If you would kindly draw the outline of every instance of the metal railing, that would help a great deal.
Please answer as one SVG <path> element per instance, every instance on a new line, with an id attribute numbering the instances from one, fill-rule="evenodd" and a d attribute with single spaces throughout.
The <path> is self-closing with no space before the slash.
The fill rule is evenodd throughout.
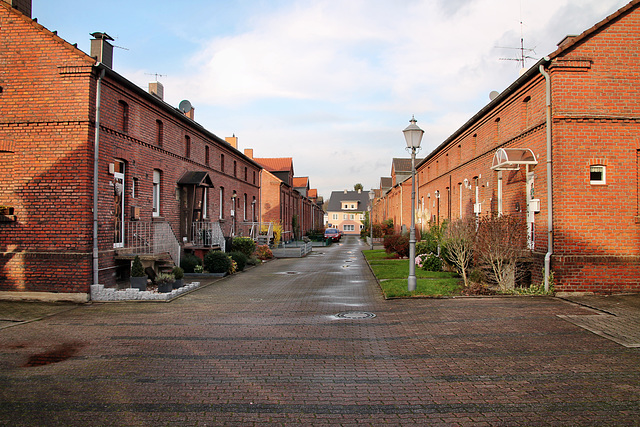
<path id="1" fill-rule="evenodd" d="M 243 235 L 252 239 L 257 242 L 261 242 L 265 244 L 269 243 L 273 237 L 273 222 L 244 222 L 239 224 L 244 232 Z"/>
<path id="2" fill-rule="evenodd" d="M 192 232 L 191 241 L 194 246 L 207 247 L 219 246 L 221 251 L 225 251 L 225 240 L 222 229 L 219 222 L 194 222 L 192 225 Z"/>
<path id="3" fill-rule="evenodd" d="M 159 222 L 129 221 L 125 223 L 125 240 L 123 249 L 127 252 L 135 254 L 153 254 L 168 253 L 176 265 L 180 265 L 180 244 L 171 226 L 168 222 Z"/>

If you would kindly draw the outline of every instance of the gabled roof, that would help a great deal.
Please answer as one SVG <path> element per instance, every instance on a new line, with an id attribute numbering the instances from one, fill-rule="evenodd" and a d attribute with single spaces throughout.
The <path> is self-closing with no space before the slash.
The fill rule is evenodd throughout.
<path id="1" fill-rule="evenodd" d="M 352 201 L 357 203 L 355 211 L 364 211 L 368 210 L 369 196 L 368 192 L 362 191 L 363 192 L 353 191 L 334 191 L 331 195 L 326 211 L 342 211 L 342 201 Z M 345 210 L 345 212 L 352 212 L 355 210 Z"/>
<path id="2" fill-rule="evenodd" d="M 303 187 L 307 188 L 309 185 L 309 177 L 294 177 L 293 180 L 293 187 L 298 188 Z"/>
<path id="3" fill-rule="evenodd" d="M 318 196 L 317 189 L 309 189 L 308 193 L 308 197 L 311 198 L 317 198 Z"/>
<path id="4" fill-rule="evenodd" d="M 213 183 L 207 172 L 203 171 L 189 171 L 185 172 L 178 182 L 178 185 L 193 185 L 200 186 L 213 187 Z"/>
<path id="5" fill-rule="evenodd" d="M 288 171 L 293 170 L 293 162 L 291 157 L 284 158 L 254 158 L 253 160 L 257 162 L 263 166 L 267 170 L 271 172 L 275 172 Z"/>
<path id="6" fill-rule="evenodd" d="M 391 188 L 393 185 L 393 181 L 392 177 L 381 177 L 380 180 L 380 189 L 385 190 L 383 189 Z"/>
<path id="7" fill-rule="evenodd" d="M 394 169 L 396 173 L 401 172 L 411 172 L 411 159 L 399 158 L 393 158 L 392 163 L 392 172 Z"/>

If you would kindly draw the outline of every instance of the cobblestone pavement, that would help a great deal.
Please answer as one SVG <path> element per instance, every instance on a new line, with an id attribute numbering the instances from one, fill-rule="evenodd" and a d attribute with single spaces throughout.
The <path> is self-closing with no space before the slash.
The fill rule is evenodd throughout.
<path id="1" fill-rule="evenodd" d="M 627 348 L 566 321 L 558 316 L 591 316 L 594 310 L 556 298 L 468 298 L 397 300 L 384 301 L 360 252 L 365 246 L 348 238 L 340 245 L 318 249 L 304 259 L 280 259 L 231 277 L 169 303 L 119 303 L 89 304 L 36 321 L 0 330 L 0 426 L 36 426 L 299 425 L 640 425 L 640 349 Z"/>

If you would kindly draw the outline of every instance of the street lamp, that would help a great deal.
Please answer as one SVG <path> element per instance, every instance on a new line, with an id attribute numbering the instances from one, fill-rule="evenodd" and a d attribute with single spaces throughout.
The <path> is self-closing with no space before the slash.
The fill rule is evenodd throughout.
<path id="1" fill-rule="evenodd" d="M 371 237 L 371 250 L 375 249 L 374 248 L 373 235 L 373 220 L 372 216 L 373 208 L 373 201 L 375 196 L 375 192 L 372 188 L 369 193 L 370 204 L 369 213 L 370 239 Z"/>
<path id="2" fill-rule="evenodd" d="M 411 222 L 409 246 L 410 244 L 409 263 L 410 267 L 408 281 L 408 292 L 415 291 L 417 286 L 417 280 L 415 274 L 415 246 L 416 242 L 415 231 L 415 159 L 416 151 L 420 149 L 420 144 L 424 131 L 416 125 L 417 122 L 413 116 L 409 123 L 411 124 L 403 130 L 407 145 L 406 149 L 411 152 L 412 170 L 411 214 Z"/>

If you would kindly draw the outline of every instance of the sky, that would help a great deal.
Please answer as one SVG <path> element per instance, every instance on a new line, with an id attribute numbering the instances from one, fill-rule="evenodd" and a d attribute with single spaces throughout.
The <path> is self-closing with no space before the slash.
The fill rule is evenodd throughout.
<path id="1" fill-rule="evenodd" d="M 311 187 L 327 200 L 333 191 L 351 190 L 359 182 L 367 189 L 379 187 L 380 177 L 390 176 L 392 157 L 410 158 L 402 132 L 413 115 L 425 133 L 418 157 L 425 157 L 490 101 L 489 92 L 504 90 L 519 77 L 521 37 L 527 50 L 526 68 L 556 50 L 557 44 L 567 35 L 578 35 L 628 3 L 628 0 L 190 0 L 112 0 L 108 2 L 33 0 L 32 16 L 50 30 L 87 53 L 90 49 L 90 32 L 105 32 L 115 39 L 113 69 L 145 90 L 156 77 L 164 85 L 165 101 L 176 107 L 183 100 L 189 100 L 195 109 L 195 120 L 218 137 L 238 136 L 240 152 L 252 147 L 255 157 L 292 157 L 296 177 L 308 176 Z"/>

